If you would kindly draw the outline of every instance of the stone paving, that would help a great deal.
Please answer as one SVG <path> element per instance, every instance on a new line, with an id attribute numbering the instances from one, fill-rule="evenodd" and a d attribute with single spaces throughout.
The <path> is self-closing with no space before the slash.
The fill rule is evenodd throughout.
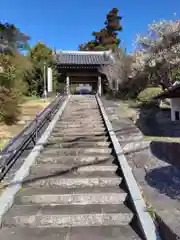
<path id="1" fill-rule="evenodd" d="M 180 169 L 179 169 L 163 159 L 159 159 L 152 154 L 152 149 L 153 145 L 157 145 L 157 142 L 152 142 L 144 141 L 142 133 L 139 130 L 133 123 L 132 121 L 127 118 L 120 101 L 115 101 L 102 99 L 103 104 L 121 145 L 123 149 L 129 164 L 131 167 L 134 175 L 143 192 L 143 194 L 146 200 L 155 210 L 157 214 L 157 219 L 160 224 L 160 228 L 164 234 L 165 239 L 180 239 L 180 201 L 179 203 L 180 195 Z"/>
<path id="2" fill-rule="evenodd" d="M 144 239 L 138 226 L 135 215 L 130 203 L 130 196 L 125 185 L 121 169 L 113 153 L 113 149 L 110 141 L 101 115 L 96 100 L 95 96 L 71 96 L 67 106 L 62 115 L 56 123 L 51 135 L 46 143 L 44 143 L 44 148 L 34 164 L 31 167 L 29 176 L 23 180 L 22 188 L 15 197 L 12 208 L 2 217 L 1 222 L 0 239 L 9 240 L 20 240 L 29 239 L 37 240 L 41 239 L 66 240 L 81 240 L 79 239 L 94 240 L 137 240 Z M 6 190 L 7 201 L 13 197 Z M 25 159 L 25 170 L 31 159 Z"/>

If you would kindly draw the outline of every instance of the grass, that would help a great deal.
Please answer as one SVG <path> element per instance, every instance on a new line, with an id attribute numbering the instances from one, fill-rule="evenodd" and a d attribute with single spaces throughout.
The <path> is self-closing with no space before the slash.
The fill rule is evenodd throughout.
<path id="1" fill-rule="evenodd" d="M 158 141 L 173 142 L 180 142 L 180 138 L 176 137 L 172 137 L 160 136 L 144 136 L 144 139 L 148 141 Z"/>
<path id="2" fill-rule="evenodd" d="M 156 220 L 156 213 L 155 209 L 151 206 L 148 205 L 148 203 L 146 203 L 147 205 L 146 210 L 154 221 Z"/>
<path id="3" fill-rule="evenodd" d="M 140 188 L 141 195 L 146 205 L 146 212 L 148 212 L 152 219 L 155 220 L 156 218 L 155 209 L 151 206 L 153 205 L 149 204 L 143 192 L 143 189 L 140 184 L 138 184 L 139 190 Z"/>
<path id="4" fill-rule="evenodd" d="M 138 110 L 138 102 L 137 102 L 133 100 L 125 100 L 127 101 L 122 101 L 121 107 L 124 111 L 126 115 L 126 117 L 133 121 L 135 124 Z"/>
<path id="5" fill-rule="evenodd" d="M 26 97 L 23 99 L 23 103 L 21 103 L 21 111 L 22 111 L 21 115 L 19 119 L 20 121 L 16 124 L 9 126 L 6 125 L 2 123 L 0 123 L 0 149 L 2 149 L 10 140 L 12 138 L 25 128 L 24 127 L 28 124 L 28 122 L 33 120 L 37 114 L 45 108 L 52 100 L 52 98 L 51 98 L 44 100 L 37 97 L 31 96 L 33 97 Z"/>

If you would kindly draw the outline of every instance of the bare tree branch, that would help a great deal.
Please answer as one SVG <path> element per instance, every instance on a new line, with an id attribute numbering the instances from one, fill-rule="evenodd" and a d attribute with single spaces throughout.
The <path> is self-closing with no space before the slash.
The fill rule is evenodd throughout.
<path id="1" fill-rule="evenodd" d="M 114 63 L 113 63 L 110 65 L 104 66 L 100 68 L 100 72 L 106 75 L 109 84 L 109 88 L 114 91 L 118 92 L 119 88 L 122 84 L 128 80 L 128 75 L 130 74 L 131 70 L 132 61 L 132 57 L 125 54 L 123 49 L 117 49 L 117 50 L 113 52 Z"/>

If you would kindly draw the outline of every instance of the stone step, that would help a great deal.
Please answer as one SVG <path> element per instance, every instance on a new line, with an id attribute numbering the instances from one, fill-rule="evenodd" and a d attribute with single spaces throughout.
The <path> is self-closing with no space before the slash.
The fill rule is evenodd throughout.
<path id="1" fill-rule="evenodd" d="M 82 111 L 82 110 L 86 111 L 87 107 L 89 109 L 95 110 L 93 111 L 97 111 L 99 108 L 97 104 L 97 102 L 93 101 L 95 102 L 88 102 L 89 100 L 86 102 L 76 102 L 72 103 L 74 102 L 70 103 L 69 101 L 68 106 L 69 108 L 64 109 L 66 110 L 64 111 L 68 112 L 68 109 L 69 109 L 79 112 L 77 111 Z"/>
<path id="2" fill-rule="evenodd" d="M 18 226 L 16 227 L 8 228 L 6 227 L 1 229 L 0 234 L 0 239 L 7 240 L 63 240 L 67 239 L 68 236 L 70 231 L 70 228 L 35 228 L 37 227 L 33 228 L 26 227 L 22 228 Z"/>
<path id="3" fill-rule="evenodd" d="M 98 115 L 98 117 L 96 114 L 89 112 L 89 114 L 85 115 L 84 114 L 80 114 L 77 116 L 73 116 L 72 112 L 71 114 L 70 112 L 69 115 L 64 115 L 61 119 L 66 121 L 67 120 L 72 120 L 77 122 L 79 121 L 83 121 L 81 120 L 85 121 L 89 121 L 90 120 L 94 121 L 98 122 L 96 121 L 101 121 L 103 120 L 102 116 Z"/>
<path id="4" fill-rule="evenodd" d="M 3 221 L 3 226 L 13 227 L 17 226 L 26 227 L 41 227 L 54 228 L 52 227 L 59 228 L 72 227 L 95 226 L 107 226 L 127 225 L 132 221 L 133 213 L 123 204 L 110 204 L 106 205 L 86 205 L 84 206 L 80 205 L 72 206 L 74 205 L 58 206 L 36 206 L 32 205 L 32 206 L 27 205 L 23 206 L 14 206 L 5 217 Z"/>
<path id="5" fill-rule="evenodd" d="M 59 121 L 56 126 L 60 127 L 66 125 L 70 126 L 73 125 L 71 126 L 75 125 L 75 128 L 78 124 L 79 127 L 85 126 L 89 126 L 89 128 L 95 126 L 93 127 L 99 126 L 103 126 L 103 127 L 105 126 L 103 122 L 102 121 L 98 121 L 94 122 L 93 120 L 89 119 L 85 120 L 87 119 L 82 119 L 84 120 L 79 121 L 81 120 L 77 121 L 67 121 L 62 123 L 64 124 L 60 125 L 61 122 Z"/>
<path id="6" fill-rule="evenodd" d="M 73 115 L 71 116 L 77 117 L 82 116 L 80 115 L 93 117 L 95 116 L 96 117 L 101 117 L 102 115 L 100 113 L 99 109 L 92 109 L 87 107 L 79 109 L 71 108 L 68 107 L 67 111 L 64 112 L 62 116 L 63 117 Z M 93 114 L 95 115 L 92 115 Z"/>
<path id="7" fill-rule="evenodd" d="M 102 117 L 101 113 L 100 113 L 99 109 L 92 109 L 87 107 L 87 108 L 80 109 L 70 108 L 68 107 L 67 111 L 64 112 L 62 116 L 62 118 L 72 116 L 76 118 L 77 116 L 77 118 L 81 116 L 82 116 L 89 117 L 87 116 L 94 117 Z"/>
<path id="8" fill-rule="evenodd" d="M 104 128 L 100 129 L 96 128 L 93 129 L 93 128 L 88 129 L 90 128 L 66 128 L 67 129 L 63 128 L 64 129 L 59 128 L 57 129 L 55 129 L 52 133 L 53 135 L 60 134 L 69 134 L 74 133 L 72 134 L 82 135 L 82 133 L 84 134 L 88 134 L 95 133 L 99 134 L 104 133 L 102 134 L 106 133 L 107 130 Z"/>
<path id="9" fill-rule="evenodd" d="M 68 124 L 59 122 L 56 124 L 56 127 L 66 128 L 70 127 L 68 128 L 74 128 L 78 127 L 76 128 L 86 127 L 90 128 L 93 127 L 91 128 L 96 127 L 104 127 L 106 126 L 102 123 L 93 124 L 91 123 L 87 124 L 83 123 L 74 123 L 70 124 L 72 123 Z"/>
<path id="10" fill-rule="evenodd" d="M 73 100 L 72 102 L 68 102 L 68 106 L 72 109 L 78 110 L 81 109 L 86 109 L 86 107 L 93 107 L 98 108 L 98 107 L 97 103 L 95 99 L 93 101 L 89 99 L 81 99 L 80 101 L 80 98 L 77 102 L 77 100 Z M 68 111 L 68 109 L 65 110 Z"/>
<path id="11" fill-rule="evenodd" d="M 73 114 L 78 114 L 82 113 L 87 114 L 89 112 L 93 112 L 97 114 L 99 114 L 99 108 L 98 108 L 96 104 L 96 106 L 94 105 L 87 105 L 75 107 L 72 105 L 70 107 L 70 104 L 66 110 L 65 110 L 64 114 L 72 113 Z"/>
<path id="12" fill-rule="evenodd" d="M 91 129 L 85 129 L 77 130 L 79 129 L 74 130 L 68 129 L 62 129 L 62 130 L 55 132 L 52 133 L 52 136 L 59 137 L 74 136 L 79 137 L 79 136 L 87 138 L 85 137 L 89 135 L 100 136 L 108 136 L 108 132 L 104 129 L 105 130 L 98 130 L 98 131 Z"/>
<path id="13" fill-rule="evenodd" d="M 68 111 L 64 112 L 65 113 L 61 116 L 63 117 L 67 117 L 71 116 L 75 118 L 80 118 L 82 116 L 86 117 L 90 116 L 91 117 L 95 117 L 93 118 L 97 117 L 98 118 L 103 116 L 101 115 L 99 110 L 97 109 L 92 109 L 87 107 L 86 109 L 82 109 L 76 110 L 78 109 L 69 108 Z"/>
<path id="14" fill-rule="evenodd" d="M 105 155 L 91 156 L 82 156 L 84 155 L 80 156 L 59 156 L 47 156 L 45 157 L 42 153 L 38 159 L 37 158 L 37 163 L 45 164 L 49 163 L 50 164 L 65 164 L 69 166 L 80 164 L 94 164 L 101 163 L 109 165 L 114 161 L 114 157 L 108 154 L 108 155 L 103 154 Z"/>
<path id="15" fill-rule="evenodd" d="M 83 99 L 82 95 L 81 98 L 77 99 L 73 97 L 78 97 L 76 96 L 72 96 L 72 99 L 69 100 L 69 105 L 72 106 L 76 106 L 76 108 L 80 108 L 85 105 L 90 105 L 90 106 L 92 105 L 97 106 L 97 102 L 95 98 L 93 98 L 87 97 L 87 94 L 85 98 L 85 95 Z"/>
<path id="16" fill-rule="evenodd" d="M 98 109 L 98 107 L 97 103 L 95 99 L 92 101 L 89 99 L 87 99 L 89 100 L 84 102 L 84 100 L 80 102 L 75 102 L 75 105 L 73 100 L 73 102 L 70 102 L 68 103 L 70 107 L 74 107 L 76 109 L 83 109 L 85 105 L 85 109 L 88 105 L 90 107 L 94 107 L 94 108 Z"/>
<path id="17" fill-rule="evenodd" d="M 88 138 L 81 137 L 77 138 L 75 137 L 71 137 L 59 138 L 51 136 L 49 139 L 48 137 L 47 144 L 51 143 L 54 144 L 75 144 L 75 143 L 79 144 L 83 143 L 92 144 L 92 145 L 97 143 L 98 145 L 111 144 L 111 142 L 109 138 L 105 136 L 106 137 L 96 137 L 92 139 L 90 137 Z M 44 147 L 46 144 L 45 142 L 45 144 Z"/>
<path id="18" fill-rule="evenodd" d="M 98 137 L 101 136 L 108 136 L 108 133 L 105 131 L 99 131 L 101 132 L 97 131 L 99 132 L 95 131 L 91 131 L 87 132 L 86 130 L 86 132 L 82 131 L 76 132 L 68 131 L 70 132 L 62 132 L 62 131 L 58 133 L 52 133 L 52 136 L 55 137 L 60 137 L 58 138 L 65 137 L 72 137 L 76 136 L 77 138 L 81 137 L 88 138 L 90 136 Z"/>
<path id="19" fill-rule="evenodd" d="M 95 115 L 96 116 L 101 116 L 100 113 L 99 109 L 92 107 L 85 106 L 82 108 L 76 108 L 68 106 L 68 110 L 67 108 L 65 112 L 64 112 L 63 116 L 70 115 L 71 113 L 71 115 L 76 117 L 77 116 L 83 115 L 88 116 L 89 113 L 91 113 Z"/>
<path id="20" fill-rule="evenodd" d="M 75 136 L 77 135 L 71 136 L 70 135 L 68 136 L 65 135 L 60 137 L 59 136 L 55 136 L 51 135 L 48 140 L 50 141 L 54 141 L 58 142 L 56 141 L 71 142 L 89 142 L 87 141 L 92 142 L 106 141 L 109 140 L 109 137 L 104 135 L 105 136 L 98 136 L 90 135 L 84 136 L 86 135 L 82 136 L 83 135 L 79 136 Z"/>
<path id="21" fill-rule="evenodd" d="M 102 226 L 98 227 L 84 227 L 62 228 L 27 228 L 20 228 L 16 227 L 8 228 L 2 228 L 0 232 L 0 239 L 7 240 L 62 240 L 85 240 L 83 239 L 90 240 L 139 240 L 141 239 L 130 226 Z"/>
<path id="22" fill-rule="evenodd" d="M 99 112 L 95 96 L 73 96 L 70 100 L 66 109 L 57 124 L 43 152 L 38 159 L 36 165 L 31 169 L 30 176 L 26 179 L 30 182 L 25 182 L 21 191 L 17 194 L 14 205 L 3 219 L 3 224 L 0 233 L 0 239 L 7 240 L 41 239 L 46 240 L 66 239 L 71 240 L 83 239 L 90 240 L 120 239 L 122 240 L 139 239 L 129 225 L 132 220 L 133 214 L 124 204 L 127 194 L 119 186 L 123 178 L 115 175 L 118 166 L 111 164 L 114 158 L 110 155 L 112 151 L 107 140 L 109 135 L 105 131 L 103 119 Z M 77 168 L 72 172 L 64 172 L 75 165 L 90 164 L 90 165 Z M 101 162 L 97 165 L 97 160 Z M 65 156 L 70 154 L 72 156 Z"/>
<path id="23" fill-rule="evenodd" d="M 63 170 L 64 169 L 57 169 L 54 167 L 53 166 L 48 169 L 45 167 L 50 165 L 42 164 L 37 164 L 32 167 L 30 171 L 31 172 L 31 177 L 35 177 L 33 176 L 39 177 L 43 176 L 47 177 L 54 176 L 61 177 L 61 174 L 64 178 L 71 177 L 69 178 L 74 177 L 74 178 L 81 177 L 111 177 L 115 175 L 116 175 L 116 171 L 93 171 L 85 171 L 81 170 L 79 171 L 77 170 L 78 166 L 78 165 L 72 168 L 67 166 L 67 168 Z M 58 166 L 55 164 L 51 164 L 56 166 Z M 95 168 L 95 165 L 93 165 L 90 167 L 94 166 Z M 118 167 L 115 165 L 114 165 L 114 166 Z M 28 176 L 29 178 L 30 176 L 30 175 Z"/>
<path id="24" fill-rule="evenodd" d="M 97 102 L 95 96 L 96 95 L 72 95 L 69 101 L 72 103 L 70 104 L 74 104 L 75 102 L 76 106 L 77 106 L 80 102 L 81 106 L 84 106 L 82 105 L 86 103 L 91 104 L 96 104 L 97 107 Z"/>
<path id="25" fill-rule="evenodd" d="M 36 189 L 35 188 L 34 192 L 32 191 L 27 194 L 27 192 L 18 197 L 19 198 L 15 201 L 19 204 L 31 205 L 35 204 L 46 205 L 53 205 L 51 204 L 60 205 L 69 205 L 67 204 L 76 205 L 84 205 L 91 204 L 89 205 L 98 204 L 119 204 L 124 202 L 126 198 L 127 194 L 122 190 L 117 193 L 117 192 L 113 193 L 113 192 L 90 193 L 92 192 L 76 193 L 64 194 L 56 193 L 56 194 L 49 189 L 48 188 L 49 192 L 47 193 L 46 193 L 42 190 L 40 191 Z"/>
<path id="26" fill-rule="evenodd" d="M 77 101 L 73 99 L 73 101 L 70 100 L 69 104 L 68 102 L 69 106 L 73 107 L 71 106 L 75 106 L 75 108 L 79 109 L 80 107 L 80 109 L 84 107 L 84 105 L 87 106 L 93 107 L 93 106 L 97 108 L 98 107 L 97 102 L 95 99 L 82 99 L 84 100 L 80 99 L 82 100 L 79 99 L 79 101 Z"/>
<path id="27" fill-rule="evenodd" d="M 107 131 L 105 127 L 104 126 L 102 127 L 97 126 L 91 127 L 86 126 L 88 125 L 81 126 L 77 127 L 79 126 L 72 127 L 70 124 L 69 126 L 65 127 L 60 126 L 56 127 L 53 129 L 53 133 L 56 132 L 65 131 L 63 130 L 76 132 L 87 131 L 94 131 L 92 132 L 96 131 L 98 132 L 101 131 L 105 131 L 105 130 Z"/>
<path id="28" fill-rule="evenodd" d="M 81 111 L 85 111 L 85 113 L 87 108 L 93 111 L 94 111 L 98 112 L 99 110 L 97 103 L 92 103 L 94 104 L 83 104 L 78 106 L 76 105 L 77 106 L 70 104 L 69 106 L 71 110 L 74 109 L 74 111 L 78 112 Z M 67 108 L 66 110 L 67 112 L 69 108 Z"/>
<path id="29" fill-rule="evenodd" d="M 90 240 L 139 240 L 141 239 L 132 228 L 128 225 L 129 226 L 113 226 L 89 227 L 75 227 L 71 229 L 69 236 L 69 240 L 79 240 L 83 239 Z M 7 239 L 2 239 L 5 240 Z M 28 240 L 30 239 L 25 239 Z"/>
<path id="30" fill-rule="evenodd" d="M 91 141 L 92 142 L 85 141 L 87 142 L 68 142 L 60 141 L 62 142 L 58 141 L 50 141 L 43 146 L 46 148 L 92 148 L 101 147 L 105 147 L 109 148 L 111 143 L 109 142 L 104 141 L 100 142 L 101 141 L 97 142 Z"/>
<path id="31" fill-rule="evenodd" d="M 66 169 L 66 170 L 57 169 L 53 168 L 53 167 L 49 169 L 45 168 L 45 164 L 43 164 L 43 168 L 34 166 L 34 167 L 31 168 L 31 175 L 28 176 L 28 179 L 37 178 L 47 178 L 56 177 L 71 178 L 88 177 L 107 177 L 107 178 L 116 176 L 116 175 L 115 171 L 93 171 L 76 171 L 76 168 L 73 169 L 69 168 L 71 170 Z"/>
<path id="32" fill-rule="evenodd" d="M 72 108 L 68 106 L 68 109 L 65 111 L 64 112 L 62 116 L 62 118 L 70 117 L 71 116 L 75 117 L 86 116 L 86 117 L 88 116 L 93 117 L 92 113 L 93 114 L 98 117 L 101 117 L 100 112 L 99 113 L 97 109 L 94 109 L 92 112 L 90 108 L 78 109 Z"/>
<path id="33" fill-rule="evenodd" d="M 104 128 L 106 127 L 102 124 L 98 124 L 94 125 L 90 124 L 80 124 L 76 123 L 78 124 L 65 124 L 59 125 L 61 124 L 56 125 L 56 127 L 54 129 L 55 131 L 59 129 L 73 129 L 71 130 L 78 129 L 76 130 L 85 129 L 100 130 L 106 129 Z"/>
<path id="34" fill-rule="evenodd" d="M 81 155 L 94 156 L 105 154 L 109 154 L 109 155 L 113 152 L 112 148 L 84 148 L 86 147 L 78 148 L 54 148 L 50 147 L 52 148 L 45 148 L 43 152 L 43 156 L 45 157 L 48 156 L 52 156 L 52 157 L 56 155 L 57 156 L 68 156 L 70 155 L 77 156 Z"/>
<path id="35" fill-rule="evenodd" d="M 67 110 L 66 108 L 67 111 L 63 113 L 65 114 L 68 113 L 66 114 L 71 113 L 73 115 L 77 115 L 81 114 L 88 115 L 88 113 L 93 113 L 97 115 L 98 117 L 100 114 L 100 112 L 98 108 L 94 106 L 85 106 L 77 108 L 71 107 L 70 106 Z"/>
<path id="36" fill-rule="evenodd" d="M 97 110 L 93 110 L 91 109 L 87 110 L 88 108 L 84 111 L 85 110 L 75 111 L 74 111 L 70 109 L 69 108 L 69 112 L 64 113 L 63 117 L 68 116 L 72 116 L 74 118 L 80 118 L 81 116 L 84 117 L 90 117 L 88 116 L 95 118 L 97 117 L 98 118 L 102 117 L 100 114 L 99 110 L 95 109 Z"/>
<path id="37" fill-rule="evenodd" d="M 98 108 L 93 106 L 84 106 L 80 107 L 68 106 L 68 107 L 64 112 L 63 116 L 65 116 L 71 114 L 77 116 L 82 114 L 84 115 L 88 115 L 88 113 L 93 113 L 97 115 L 98 116 L 100 116 L 100 112 Z"/>
<path id="38" fill-rule="evenodd" d="M 110 172 L 115 173 L 118 167 L 117 166 L 110 163 L 108 164 L 110 165 L 102 165 L 98 164 L 85 166 L 79 167 L 81 166 L 70 164 L 72 165 L 64 164 L 38 164 L 31 168 L 30 172 L 32 175 L 35 174 L 37 175 L 42 173 L 47 174 L 58 173 L 70 170 L 75 171 L 78 173 L 82 173 L 101 172 Z"/>
<path id="39" fill-rule="evenodd" d="M 80 115 L 79 117 L 75 117 L 70 114 L 69 116 L 65 116 L 60 119 L 63 121 L 69 121 L 67 122 L 72 121 L 77 123 L 81 122 L 92 123 L 101 123 L 103 121 L 102 117 L 98 116 L 100 117 L 93 116 L 93 114 L 94 113 L 90 114 L 87 116 Z M 92 116 L 94 117 L 91 117 Z"/>
<path id="40" fill-rule="evenodd" d="M 54 215 L 59 215 L 59 216 L 63 215 L 67 215 L 74 216 L 72 215 L 95 214 L 100 214 L 102 213 L 107 214 L 111 214 L 118 213 L 130 215 L 132 219 L 132 213 L 130 209 L 123 203 L 121 204 L 102 204 L 73 205 L 68 205 L 70 204 L 64 205 L 58 205 L 54 204 L 50 205 L 43 205 L 39 204 L 35 205 L 14 205 L 14 208 L 10 210 L 4 218 L 4 223 L 9 221 L 10 217 L 11 218 L 23 216 L 30 216 L 34 215 L 41 216 L 45 215 L 49 216 Z"/>
<path id="41" fill-rule="evenodd" d="M 99 123 L 94 123 L 96 124 L 89 122 L 91 123 L 76 122 L 68 123 L 64 123 L 59 121 L 56 125 L 56 127 L 65 127 L 63 128 L 68 127 L 85 127 L 83 126 L 87 127 L 88 126 L 89 128 L 94 127 L 105 127 L 105 124 L 100 121 Z"/>
<path id="42" fill-rule="evenodd" d="M 47 188 L 51 187 L 58 188 L 75 188 L 94 187 L 107 187 L 111 186 L 116 187 L 114 186 L 119 186 L 122 180 L 122 178 L 114 176 L 115 177 L 75 177 L 73 176 L 72 178 L 68 177 L 68 178 L 61 175 L 62 176 L 55 177 L 49 176 L 51 177 L 46 176 L 42 177 L 28 177 L 27 180 L 24 181 L 24 185 L 36 188 L 42 188 L 40 187 Z"/>
<path id="43" fill-rule="evenodd" d="M 80 106 L 76 107 L 72 105 L 70 107 L 70 104 L 66 110 L 65 109 L 64 115 L 71 113 L 75 115 L 80 114 L 89 114 L 87 113 L 92 112 L 93 114 L 93 112 L 99 115 L 100 115 L 100 112 L 98 107 L 94 105 L 88 105 Z"/>
<path id="44" fill-rule="evenodd" d="M 84 227 L 62 228 L 27 228 L 29 227 L 21 228 L 16 227 L 8 228 L 2 228 L 0 232 L 0 239 L 7 240 L 62 240 L 85 240 L 83 239 L 90 240 L 138 240 L 142 239 L 134 232 L 130 226 L 102 226 L 98 227 Z"/>
<path id="45" fill-rule="evenodd" d="M 67 125 L 72 124 L 88 124 L 86 125 L 90 124 L 88 125 L 92 124 L 93 125 L 104 124 L 104 123 L 102 119 L 97 121 L 98 120 L 91 119 L 93 118 L 84 119 L 82 118 L 78 120 L 78 121 L 71 118 L 67 119 L 68 118 L 64 119 L 60 118 L 59 122 L 56 124 L 69 124 Z"/>
<path id="46" fill-rule="evenodd" d="M 98 107 L 97 103 L 89 103 L 91 104 L 87 103 L 82 104 L 80 103 L 76 103 L 74 104 L 68 104 L 68 108 L 65 109 L 65 113 L 68 113 L 69 111 L 70 109 L 70 111 L 75 113 L 75 112 L 79 113 L 77 112 L 86 112 L 87 108 L 90 111 L 94 111 L 98 112 L 99 111 L 99 107 Z"/>
<path id="47" fill-rule="evenodd" d="M 71 111 L 73 109 L 76 111 L 82 110 L 86 110 L 86 108 L 89 108 L 94 110 L 98 110 L 99 108 L 97 104 L 97 102 L 93 101 L 95 102 L 89 102 L 89 99 L 87 102 L 83 102 L 79 103 L 81 102 L 77 103 L 76 101 L 75 105 L 73 102 L 69 102 L 68 104 L 69 108 L 66 109 L 67 112 L 70 107 Z"/>
<path id="48" fill-rule="evenodd" d="M 92 102 L 88 100 L 89 101 L 83 102 L 75 102 L 75 105 L 74 102 L 69 102 L 68 105 L 70 107 L 67 109 L 65 110 L 68 111 L 69 108 L 78 111 L 79 110 L 83 110 L 87 108 L 90 108 L 99 109 L 99 108 L 96 101 Z"/>
<path id="49" fill-rule="evenodd" d="M 23 186 L 16 196 L 15 201 L 15 203 L 19 205 L 18 199 L 25 195 L 26 196 L 30 196 L 38 194 L 56 194 L 54 195 L 61 194 L 82 194 L 89 193 L 93 194 L 98 193 L 105 193 L 103 194 L 110 193 L 121 193 L 126 194 L 123 189 L 118 186 L 116 186 L 96 187 L 74 188 L 40 188 L 36 189 L 36 188 L 27 187 Z"/>

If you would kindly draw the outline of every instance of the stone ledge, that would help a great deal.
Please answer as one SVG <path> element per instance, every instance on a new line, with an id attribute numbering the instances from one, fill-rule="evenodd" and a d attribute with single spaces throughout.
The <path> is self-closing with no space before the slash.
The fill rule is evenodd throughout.
<path id="1" fill-rule="evenodd" d="M 140 188 L 142 190 L 145 201 L 148 202 L 155 212 L 157 217 L 156 221 L 159 226 L 163 239 L 168 240 L 175 240 L 180 239 L 180 225 L 179 221 L 180 217 L 179 212 L 180 207 L 180 203 L 176 200 L 164 195 L 163 193 L 163 189 L 159 191 L 153 187 L 149 185 L 147 181 L 146 176 L 149 171 L 155 171 L 163 168 L 171 167 L 168 163 L 158 159 L 153 155 L 149 146 L 147 148 L 140 151 L 132 151 L 128 154 L 126 154 L 126 157 Z M 130 119 L 128 119 L 120 105 L 120 100 L 119 103 L 102 99 L 104 107 L 114 129 L 120 129 L 120 133 L 118 132 L 118 136 L 119 142 L 127 140 L 125 144 L 123 142 L 123 147 L 127 150 L 129 145 L 131 150 L 136 149 L 138 145 L 144 146 L 141 139 L 140 144 L 136 142 L 138 141 L 134 141 L 134 138 L 139 139 L 143 136 L 139 129 L 136 127 Z M 134 142 L 135 146 L 131 146 Z M 166 208 L 166 212 L 162 211 Z M 113 111 L 113 117 L 111 116 Z M 133 134 L 132 136 L 131 131 Z"/>
<path id="2" fill-rule="evenodd" d="M 136 180 L 135 179 L 131 169 L 120 145 L 115 133 L 112 125 L 108 118 L 108 117 L 107 113 L 106 113 L 102 103 L 98 97 L 97 96 L 97 100 L 104 120 L 108 131 L 117 157 L 117 159 L 121 167 L 121 170 L 124 176 L 124 179 L 126 183 L 130 196 L 131 194 L 131 199 L 133 203 L 135 212 L 138 219 L 138 222 L 142 231 L 144 238 L 148 240 L 160 240 L 160 237 L 155 224 L 149 213 L 146 210 L 146 204 L 142 196 L 140 189 Z"/>

